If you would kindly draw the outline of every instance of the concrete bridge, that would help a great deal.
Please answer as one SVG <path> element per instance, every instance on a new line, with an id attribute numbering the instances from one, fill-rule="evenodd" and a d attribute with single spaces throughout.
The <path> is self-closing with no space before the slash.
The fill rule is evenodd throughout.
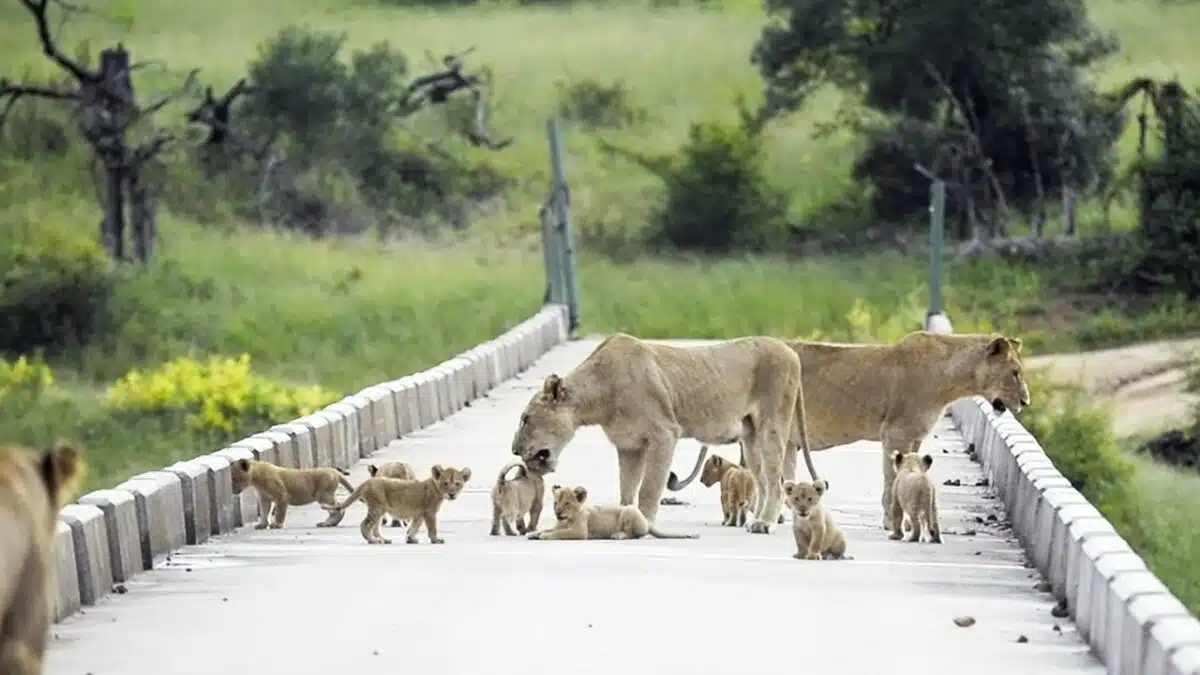
<path id="1" fill-rule="evenodd" d="M 891 542 L 879 525 L 880 445 L 863 441 L 814 456 L 833 486 L 826 499 L 847 534 L 852 561 L 797 561 L 787 524 L 767 537 L 720 526 L 718 491 L 695 484 L 677 495 L 684 503 L 662 507 L 657 521 L 666 529 L 698 533 L 699 539 L 535 543 L 522 537 L 490 537 L 490 487 L 505 462 L 519 412 L 546 374 L 569 372 L 598 343 L 566 340 L 565 309 L 553 304 L 508 333 L 429 371 L 367 389 L 310 417 L 274 428 L 207 456 L 135 477 L 114 489 L 91 493 L 64 510 L 59 529 L 59 615 L 45 666 L 50 675 L 211 675 L 218 672 L 485 675 L 489 673 L 711 675 L 782 670 L 828 675 L 1074 673 L 1157 675 L 1200 673 L 1200 624 L 1158 581 L 1097 511 L 1062 478 L 1037 443 L 1011 416 L 997 417 L 981 399 L 957 401 L 922 450 L 934 454 L 945 544 Z M 289 466 L 331 465 L 351 469 L 354 484 L 366 478 L 365 463 L 402 458 L 424 477 L 433 463 L 473 469 L 465 494 L 442 507 L 443 544 L 365 544 L 357 529 L 363 506 L 354 505 L 339 528 L 317 530 L 325 513 L 315 506 L 290 509 L 284 529 L 256 531 L 247 526 L 258 515 L 252 489 L 232 497 L 228 463 L 238 457 L 258 457 Z M 585 484 L 596 502 L 617 502 L 615 452 L 596 428 L 580 430 L 550 483 Z M 699 446 L 686 440 L 677 448 L 676 472 L 689 471 Z M 715 449 L 736 459 L 736 446 Z"/>

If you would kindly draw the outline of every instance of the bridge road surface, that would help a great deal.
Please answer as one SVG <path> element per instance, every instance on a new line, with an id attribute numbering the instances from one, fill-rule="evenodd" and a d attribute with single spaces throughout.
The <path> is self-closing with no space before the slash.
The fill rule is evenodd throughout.
<path id="1" fill-rule="evenodd" d="M 934 453 L 944 545 L 893 542 L 881 527 L 880 446 L 865 442 L 821 452 L 814 459 L 832 487 L 826 499 L 849 538 L 850 561 L 795 561 L 790 522 L 763 536 L 720 525 L 719 489 L 694 484 L 676 495 L 688 504 L 661 507 L 657 521 L 663 529 L 699 533 L 697 540 L 546 542 L 490 535 L 490 488 L 500 467 L 511 459 L 509 443 L 521 410 L 546 374 L 571 370 L 599 343 L 593 340 L 561 345 L 523 374 L 441 423 L 401 439 L 370 459 L 408 460 L 422 477 L 434 462 L 473 469 L 464 494 L 441 508 L 442 546 L 403 544 L 403 529 L 385 529 L 393 545 L 367 545 L 357 529 L 365 508 L 356 503 L 338 529 L 313 528 L 325 513 L 315 506 L 290 509 L 283 530 L 242 530 L 181 551 L 164 566 L 137 576 L 124 595 L 114 594 L 55 626 L 44 672 L 50 675 L 207 675 L 248 672 L 270 675 L 427 675 L 551 675 L 725 675 L 736 672 L 806 671 L 830 675 L 1105 673 L 1068 620 L 1051 617 L 1052 596 L 1033 590 L 1038 578 L 1007 530 L 988 523 L 990 513 L 1004 521 L 999 500 L 986 499 L 979 467 L 964 455 L 962 437 L 945 418 L 923 450 Z M 585 484 L 596 503 L 618 501 L 615 451 L 596 427 L 580 430 L 548 483 Z M 693 441 L 680 442 L 673 468 L 689 471 L 700 447 Z M 350 481 L 366 479 L 365 462 L 358 463 Z M 954 625 L 960 615 L 977 619 L 971 628 Z M 548 502 L 540 526 L 553 524 Z M 736 445 L 715 448 L 736 459 Z M 955 477 L 963 486 L 940 486 Z"/>

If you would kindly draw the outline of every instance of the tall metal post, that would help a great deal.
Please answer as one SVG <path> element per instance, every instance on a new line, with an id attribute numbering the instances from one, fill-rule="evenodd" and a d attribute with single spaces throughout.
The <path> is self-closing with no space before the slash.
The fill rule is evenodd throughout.
<path id="1" fill-rule="evenodd" d="M 548 120 L 548 133 L 554 184 L 551 204 L 558 244 L 556 248 L 561 254 L 558 259 L 564 282 L 564 287 L 568 309 L 568 331 L 573 332 L 578 328 L 580 316 L 578 285 L 570 223 L 571 216 L 569 187 L 566 180 L 561 134 L 557 117 Z"/>
<path id="2" fill-rule="evenodd" d="M 943 180 L 931 176 L 930 233 L 931 262 L 929 307 L 925 323 L 925 330 L 941 334 L 949 334 L 953 332 L 952 326 L 942 307 L 942 257 L 943 253 L 946 187 Z"/>
<path id="3" fill-rule="evenodd" d="M 539 211 L 547 286 L 545 303 L 566 304 L 566 297 L 561 266 L 561 260 L 557 242 L 558 237 L 554 223 L 555 217 L 549 201 Z"/>

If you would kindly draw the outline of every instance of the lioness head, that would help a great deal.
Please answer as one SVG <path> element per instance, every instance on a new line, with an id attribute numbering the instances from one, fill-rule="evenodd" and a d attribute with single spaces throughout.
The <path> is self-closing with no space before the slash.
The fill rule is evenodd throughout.
<path id="1" fill-rule="evenodd" d="M 467 468 L 458 469 L 451 467 L 444 468 L 440 465 L 433 465 L 430 471 L 440 493 L 448 500 L 455 500 L 471 475 L 471 470 Z"/>
<path id="2" fill-rule="evenodd" d="M 928 454 L 921 455 L 917 452 L 913 452 L 903 453 L 899 451 L 894 451 L 892 456 L 894 464 L 898 472 L 912 471 L 917 472 L 924 472 L 929 470 L 933 462 L 932 456 Z"/>
<path id="3" fill-rule="evenodd" d="M 722 457 L 714 454 L 709 457 L 704 464 L 699 480 L 703 486 L 710 487 L 714 484 L 720 481 L 729 463 Z"/>
<path id="4" fill-rule="evenodd" d="M 512 454 L 519 456 L 531 470 L 549 474 L 555 470 L 560 453 L 573 437 L 577 428 L 573 408 L 572 393 L 558 374 L 552 374 L 545 379 L 542 389 L 532 397 L 522 414 L 512 444 Z"/>
<path id="5" fill-rule="evenodd" d="M 249 485 L 250 481 L 251 460 L 243 458 L 235 461 L 231 466 L 231 475 L 232 491 L 235 495 L 239 494 Z"/>
<path id="6" fill-rule="evenodd" d="M 783 490 L 786 502 L 796 518 L 807 518 L 819 502 L 828 488 L 828 483 L 824 479 L 813 482 L 803 481 L 799 482 L 787 481 L 783 482 Z"/>
<path id="7" fill-rule="evenodd" d="M 1030 394 L 1023 376 L 1022 366 L 1019 355 L 1022 343 L 1019 338 L 1008 338 L 998 335 L 986 345 L 984 356 L 977 365 L 974 371 L 976 388 L 992 403 L 993 409 L 999 414 L 1009 409 L 1016 415 L 1024 407 L 1030 405 Z"/>
<path id="8" fill-rule="evenodd" d="M 554 500 L 554 512 L 557 520 L 565 522 L 574 518 L 581 510 L 587 497 L 587 490 L 584 486 L 566 487 L 556 485 L 551 488 Z"/>

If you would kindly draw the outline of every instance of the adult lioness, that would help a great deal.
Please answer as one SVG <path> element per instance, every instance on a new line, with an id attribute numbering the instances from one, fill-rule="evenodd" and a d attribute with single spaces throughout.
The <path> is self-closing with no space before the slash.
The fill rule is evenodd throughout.
<path id="1" fill-rule="evenodd" d="M 681 347 L 649 343 L 620 332 L 604 340 L 578 367 L 566 376 L 550 375 L 525 408 L 512 442 L 512 453 L 521 457 L 529 467 L 549 473 L 555 470 L 561 452 L 581 426 L 599 425 L 618 450 L 620 505 L 631 505 L 636 491 L 639 509 L 650 523 L 654 522 L 676 444 L 682 437 L 716 445 L 742 441 L 746 462 L 758 479 L 761 496 L 750 532 L 768 533 L 780 510 L 783 455 L 801 382 L 799 357 L 784 341 L 767 337 L 747 337 L 709 345 Z"/>
<path id="2" fill-rule="evenodd" d="M 785 479 L 794 478 L 797 446 L 807 446 L 805 461 L 812 470 L 810 453 L 861 440 L 880 441 L 883 446 L 883 525 L 890 528 L 889 509 L 895 469 L 891 453 L 916 451 L 942 415 L 945 407 L 959 398 L 980 395 L 988 399 L 998 413 L 1009 409 L 1016 413 L 1031 402 L 1020 359 L 1021 340 L 994 334 L 943 335 L 917 330 L 891 345 L 858 345 L 797 341 L 788 343 L 800 358 L 809 443 L 797 443 L 800 431 L 793 429 L 784 467 Z M 681 482 L 672 474 L 667 487 L 675 492 L 690 484 L 706 458 L 703 450 L 690 477 Z"/>

